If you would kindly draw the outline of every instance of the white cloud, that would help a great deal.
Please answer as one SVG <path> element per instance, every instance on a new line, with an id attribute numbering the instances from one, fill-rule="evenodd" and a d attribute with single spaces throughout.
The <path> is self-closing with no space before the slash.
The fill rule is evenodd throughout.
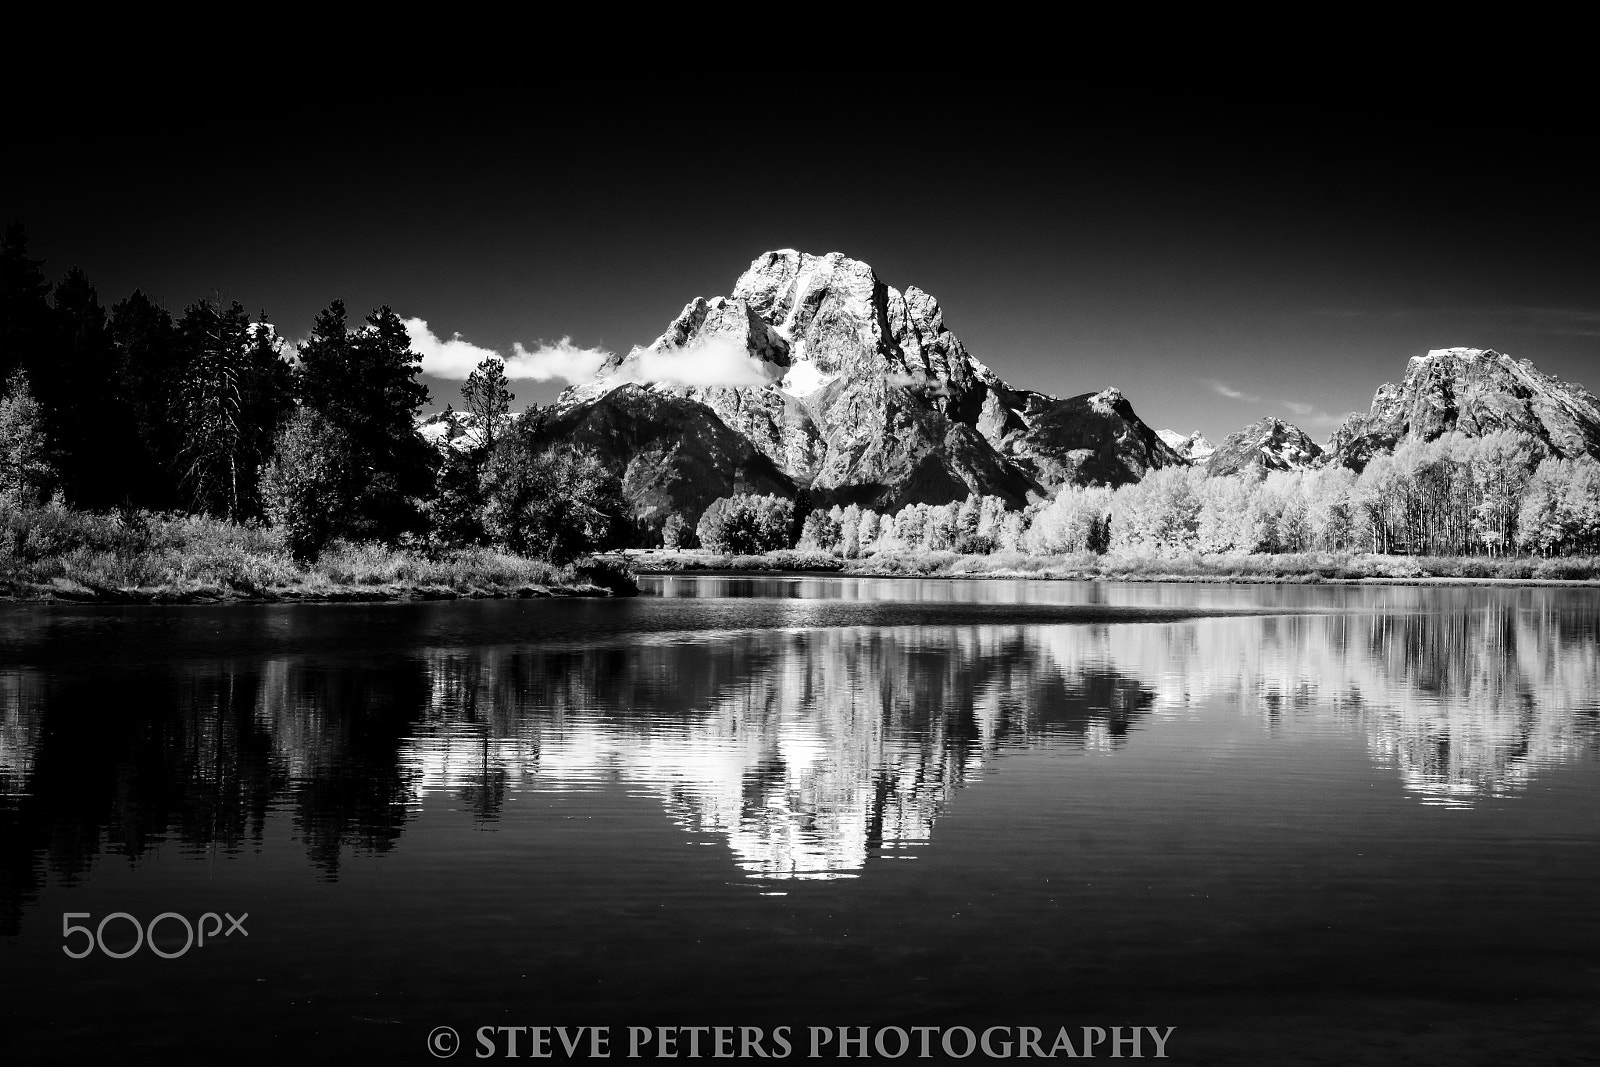
<path id="1" fill-rule="evenodd" d="M 413 349 L 421 356 L 422 372 L 443 379 L 465 380 L 485 358 L 502 359 L 507 379 L 543 381 L 558 378 L 572 384 L 589 380 L 612 354 L 602 349 L 586 349 L 573 344 L 568 336 L 555 343 L 541 342 L 535 349 L 529 349 L 519 342 L 514 343 L 512 355 L 507 359 L 497 350 L 478 345 L 464 339 L 458 332 L 447 339 L 439 338 L 422 318 L 404 319 Z"/>
<path id="2" fill-rule="evenodd" d="M 419 318 L 413 318 L 402 321 L 411 339 L 411 348 L 421 356 L 421 366 L 423 373 L 442 378 L 463 380 L 468 377 L 485 358 L 501 358 L 497 351 L 469 343 L 457 333 L 447 340 L 441 339 L 432 332 L 426 321 Z"/>
<path id="3" fill-rule="evenodd" d="M 542 381 L 560 379 L 575 385 L 591 380 L 614 355 L 604 349 L 579 347 L 567 336 L 554 343 L 542 342 L 532 350 L 517 342 L 509 359 L 496 350 L 474 344 L 455 334 L 447 340 L 436 336 L 425 320 L 414 318 L 403 320 L 414 350 L 420 355 L 423 373 L 445 379 L 465 380 L 485 358 L 503 359 L 507 379 Z M 618 373 L 621 381 L 660 382 L 689 387 L 759 387 L 773 380 L 773 368 L 750 355 L 743 344 L 726 336 L 712 336 L 684 348 L 661 351 L 637 349 Z"/>
<path id="4" fill-rule="evenodd" d="M 299 348 L 308 338 L 297 343 L 281 334 L 272 322 L 251 322 L 247 328 L 252 338 L 258 337 L 264 332 L 273 348 L 286 360 L 292 364 L 299 362 Z"/>
<path id="5" fill-rule="evenodd" d="M 600 348 L 583 348 L 572 343 L 570 337 L 563 337 L 556 343 L 541 342 L 537 348 L 529 350 L 519 342 L 514 343 L 514 354 L 506 363 L 507 378 L 546 381 L 556 377 L 574 385 L 589 380 L 612 355 Z"/>
<path id="6" fill-rule="evenodd" d="M 1344 416 L 1333 414 L 1319 409 L 1314 405 L 1309 403 L 1283 400 L 1282 404 L 1295 418 L 1295 423 L 1302 429 L 1333 429 L 1343 424 Z"/>
<path id="7" fill-rule="evenodd" d="M 1343 425 L 1347 416 L 1321 411 L 1316 411 L 1300 421 L 1303 428 L 1333 429 Z"/>
<path id="8" fill-rule="evenodd" d="M 714 335 L 684 348 L 664 351 L 638 350 L 630 360 L 629 379 L 642 382 L 661 382 L 690 387 L 760 387 L 772 380 L 766 364 L 750 355 L 744 345 L 728 337 Z"/>
<path id="9" fill-rule="evenodd" d="M 1229 399 L 1253 403 L 1260 403 L 1262 398 L 1257 395 L 1246 393 L 1231 387 L 1220 381 L 1211 381 L 1211 386 L 1215 392 Z"/>

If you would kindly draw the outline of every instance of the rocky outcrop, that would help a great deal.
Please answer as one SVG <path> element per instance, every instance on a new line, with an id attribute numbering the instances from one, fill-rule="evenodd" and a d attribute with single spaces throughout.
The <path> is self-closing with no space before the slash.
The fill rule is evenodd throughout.
<path id="1" fill-rule="evenodd" d="M 1016 443 L 1014 454 L 1029 461 L 1044 485 L 1087 484 L 1119 485 L 1137 481 L 1151 469 L 1185 465 L 1185 460 L 1140 419 L 1122 393 L 1115 387 L 1062 400 L 1037 398 L 1025 412 L 1029 427 Z"/>
<path id="2" fill-rule="evenodd" d="M 668 516 L 676 512 L 693 521 L 717 498 L 739 492 L 795 496 L 796 486 L 769 457 L 697 401 L 653 390 L 637 383 L 625 383 L 590 401 L 545 413 L 537 433 L 543 441 L 564 443 L 596 456 L 621 475 L 624 496 L 632 503 L 639 530 L 658 532 Z"/>
<path id="3" fill-rule="evenodd" d="M 444 411 L 419 418 L 417 425 L 418 431 L 424 439 L 437 448 L 464 451 L 478 446 L 483 440 L 483 422 L 475 413 L 448 408 Z M 497 420 L 497 433 L 503 433 L 516 423 L 519 413 L 508 413 L 503 420 Z"/>
<path id="4" fill-rule="evenodd" d="M 1151 467 L 1183 462 L 1114 390 L 1064 400 L 1010 387 L 972 355 L 945 325 L 938 301 L 915 286 L 900 291 L 883 283 L 867 264 L 833 253 L 822 257 L 785 249 L 761 255 L 737 280 L 729 297 L 693 300 L 655 342 L 609 361 L 592 381 L 567 389 L 556 403 L 564 414 L 595 403 L 626 385 L 701 405 L 820 501 L 850 501 L 885 510 L 916 502 L 941 503 L 974 494 L 998 495 L 1016 507 L 1066 481 L 1119 484 L 1136 479 Z M 739 353 L 726 382 L 692 371 L 697 362 L 726 361 L 730 350 Z"/>
<path id="5" fill-rule="evenodd" d="M 1352 413 L 1331 438 L 1327 450 L 1334 460 L 1359 471 L 1375 453 L 1389 450 L 1407 438 L 1431 440 L 1454 431 L 1477 437 L 1507 429 L 1539 438 L 1553 454 L 1570 458 L 1586 453 L 1600 458 L 1600 402 L 1586 389 L 1539 372 L 1532 363 L 1491 350 L 1449 347 L 1410 359 L 1401 385 L 1385 384 L 1376 391 L 1369 413 Z"/>
<path id="6" fill-rule="evenodd" d="M 1324 451 L 1310 437 L 1297 427 L 1269 415 L 1228 436 L 1204 463 L 1208 475 L 1260 474 L 1270 471 L 1303 471 L 1318 466 L 1323 461 Z"/>
<path id="7" fill-rule="evenodd" d="M 1157 435 L 1183 459 L 1191 464 L 1203 465 L 1217 449 L 1198 431 L 1186 436 L 1169 429 L 1157 430 Z"/>

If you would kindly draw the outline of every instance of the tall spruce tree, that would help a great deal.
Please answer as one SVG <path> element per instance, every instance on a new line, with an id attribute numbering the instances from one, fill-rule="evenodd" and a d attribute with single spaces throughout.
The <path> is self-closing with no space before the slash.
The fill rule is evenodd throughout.
<path id="1" fill-rule="evenodd" d="M 56 471 L 48 439 L 45 434 L 42 415 L 29 386 L 25 372 L 18 368 L 0 386 L 0 505 L 25 506 L 40 504 L 56 484 Z"/>
<path id="2" fill-rule="evenodd" d="M 43 273 L 43 261 L 29 257 L 26 231 L 20 223 L 14 222 L 6 227 L 0 238 L 0 382 L 7 381 L 15 370 L 22 369 L 31 375 L 45 356 L 51 333 L 51 311 L 48 301 L 50 286 Z"/>
<path id="3" fill-rule="evenodd" d="M 290 398 L 289 370 L 277 352 L 270 327 L 263 321 L 253 325 L 240 304 L 203 300 L 187 308 L 179 327 L 186 355 L 178 386 L 176 415 L 181 437 L 179 448 L 182 487 L 189 507 L 237 521 L 260 515 L 259 470 L 269 456 L 277 426 Z"/>
<path id="4" fill-rule="evenodd" d="M 180 440 L 172 414 L 185 360 L 178 332 L 169 312 L 138 290 L 112 307 L 111 332 L 116 354 L 117 396 L 132 425 L 132 434 L 121 444 L 126 460 L 128 494 L 138 506 L 159 510 L 177 508 L 180 502 L 178 456 Z"/>
<path id="5" fill-rule="evenodd" d="M 130 502 L 127 491 L 129 453 L 124 444 L 133 432 L 133 419 L 118 390 L 118 359 L 107 315 L 91 282 L 80 268 L 69 269 L 54 289 L 54 358 L 34 371 L 33 382 L 47 416 L 47 427 L 61 454 L 61 473 L 68 499 L 82 507 L 101 509 Z"/>
<path id="6" fill-rule="evenodd" d="M 318 316 L 310 339 L 301 348 L 297 387 L 301 402 L 346 434 L 352 453 L 350 467 L 357 472 L 361 489 L 350 504 L 348 514 L 336 517 L 335 532 L 349 537 L 393 540 L 424 525 L 421 503 L 432 490 L 438 456 L 416 429 L 416 416 L 428 398 L 427 388 L 417 381 L 421 358 L 410 349 L 410 337 L 398 316 L 387 305 L 370 314 L 361 329 L 349 330 L 343 302 L 335 300 Z"/>

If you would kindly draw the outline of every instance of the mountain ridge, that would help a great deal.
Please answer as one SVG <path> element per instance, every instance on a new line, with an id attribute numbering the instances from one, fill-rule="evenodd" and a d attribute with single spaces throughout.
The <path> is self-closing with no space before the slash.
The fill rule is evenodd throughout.
<path id="1" fill-rule="evenodd" d="M 1492 349 L 1458 347 L 1433 350 L 1410 359 L 1401 383 L 1385 383 L 1376 390 L 1369 412 L 1352 412 L 1330 438 L 1326 451 L 1332 460 L 1360 471 L 1375 453 L 1387 451 L 1409 438 L 1432 440 L 1454 430 L 1478 437 L 1501 430 L 1514 430 L 1538 438 L 1551 453 L 1569 459 L 1585 453 L 1600 458 L 1600 401 L 1584 387 L 1540 372 L 1529 359 L 1518 360 Z"/>
<path id="2" fill-rule="evenodd" d="M 1012 387 L 975 357 L 946 325 L 937 299 L 913 285 L 901 291 L 881 281 L 869 265 L 836 252 L 820 256 L 785 249 L 763 253 L 738 277 L 729 296 L 694 297 L 655 341 L 608 360 L 591 380 L 565 389 L 553 405 L 563 415 L 596 403 L 626 384 L 699 404 L 766 456 L 785 476 L 817 498 L 893 510 L 910 503 L 941 504 L 973 494 L 1000 496 L 1015 508 L 1069 483 L 1125 484 L 1153 468 L 1186 462 L 1139 418 L 1126 398 L 1114 388 L 1067 398 Z M 731 352 L 744 357 L 726 364 L 741 381 L 725 385 L 649 373 L 709 354 L 724 361 Z"/>
<path id="3" fill-rule="evenodd" d="M 913 503 L 942 504 L 975 494 L 997 496 L 1014 508 L 1049 496 L 1065 485 L 1125 485 L 1163 467 L 1196 466 L 1213 475 L 1309 470 L 1335 462 L 1360 470 L 1371 456 L 1412 438 L 1513 429 L 1538 437 L 1554 455 L 1600 454 L 1600 402 L 1586 389 L 1540 373 L 1532 364 L 1489 349 L 1439 348 L 1409 360 L 1403 381 L 1379 386 L 1368 413 L 1351 413 L 1322 448 L 1294 424 L 1267 415 L 1213 445 L 1203 436 L 1149 428 L 1116 386 L 1063 398 L 1011 385 L 975 357 L 946 325 L 940 302 L 913 284 L 902 291 L 883 282 L 868 264 L 835 252 L 820 256 L 784 248 L 757 256 L 725 295 L 693 297 L 652 342 L 609 357 L 590 380 L 567 386 L 540 420 L 540 439 L 582 447 L 621 472 L 642 528 L 657 528 L 676 510 L 691 519 L 717 496 L 739 491 L 806 494 L 816 504 L 849 503 L 891 512 Z M 422 432 L 443 446 L 470 447 L 480 432 L 464 412 L 422 419 Z"/>

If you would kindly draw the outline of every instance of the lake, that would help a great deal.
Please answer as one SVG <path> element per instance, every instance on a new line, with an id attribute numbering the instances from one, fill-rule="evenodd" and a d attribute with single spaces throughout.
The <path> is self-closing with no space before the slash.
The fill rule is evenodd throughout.
<path id="1" fill-rule="evenodd" d="M 639 599 L 157 607 L 0 606 L 0 1060 L 22 1062 L 437 1062 L 543 1050 L 586 1055 L 921 1058 L 982 1060 L 1000 1054 L 1154 1057 L 1177 1063 L 1595 1063 L 1600 1040 L 1600 593 L 1590 589 L 1188 584 L 650 576 Z"/>

